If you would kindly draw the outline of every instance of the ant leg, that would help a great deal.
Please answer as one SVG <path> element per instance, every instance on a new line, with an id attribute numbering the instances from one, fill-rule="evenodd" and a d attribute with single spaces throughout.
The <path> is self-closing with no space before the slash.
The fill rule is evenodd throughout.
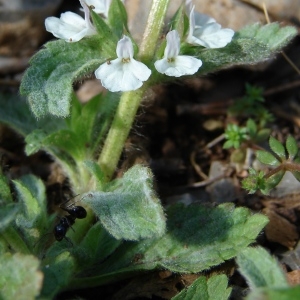
<path id="1" fill-rule="evenodd" d="M 67 203 L 73 199 L 80 195 L 81 194 L 78 194 L 68 199 L 59 205 L 60 208 L 64 210 L 68 209 L 69 207 L 74 206 L 74 203 L 72 203 L 66 206 L 65 204 Z"/>
<path id="2" fill-rule="evenodd" d="M 70 239 L 71 238 L 69 238 L 65 236 L 64 239 L 69 243 L 71 247 L 74 247 L 74 245 Z"/>

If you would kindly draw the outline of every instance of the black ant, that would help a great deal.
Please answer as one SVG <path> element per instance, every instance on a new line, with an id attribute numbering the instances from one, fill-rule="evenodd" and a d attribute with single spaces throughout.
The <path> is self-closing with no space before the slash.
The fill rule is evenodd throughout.
<path id="1" fill-rule="evenodd" d="M 69 228 L 72 228 L 72 226 L 75 222 L 76 219 L 84 219 L 87 215 L 86 209 L 81 206 L 76 206 L 72 203 L 66 207 L 62 207 L 65 203 L 69 202 L 72 198 L 66 201 L 60 205 L 60 208 L 67 212 L 68 214 L 60 219 L 60 221 L 54 228 L 53 233 L 57 241 L 61 241 L 63 238 L 67 238 L 65 236 Z M 76 195 L 74 198 L 79 195 Z"/>

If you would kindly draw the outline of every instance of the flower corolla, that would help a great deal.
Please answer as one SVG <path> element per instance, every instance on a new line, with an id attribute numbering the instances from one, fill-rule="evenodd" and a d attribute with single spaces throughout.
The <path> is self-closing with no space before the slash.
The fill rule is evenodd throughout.
<path id="1" fill-rule="evenodd" d="M 96 78 L 101 80 L 102 85 L 109 90 L 113 92 L 124 91 L 130 91 L 135 90 L 142 86 L 143 82 L 149 78 L 151 74 L 151 70 L 144 64 L 140 62 L 135 60 L 133 57 L 134 52 L 132 42 L 130 38 L 124 35 L 124 37 L 118 42 L 116 50 L 117 58 L 113 60 L 108 61 L 101 65 L 95 72 Z"/>
<path id="2" fill-rule="evenodd" d="M 90 12 L 88 7 L 84 1 L 80 0 L 82 6 L 84 11 L 85 16 L 84 20 L 81 16 L 72 12 L 67 12 L 61 14 L 60 18 L 50 17 L 46 18 L 45 22 L 45 26 L 47 31 L 52 33 L 56 37 L 62 39 L 68 42 L 76 42 L 80 40 L 84 37 L 96 34 L 96 31 L 90 20 Z"/>
<path id="3" fill-rule="evenodd" d="M 165 74 L 169 76 L 179 77 L 185 75 L 191 75 L 197 72 L 202 65 L 202 61 L 198 59 L 191 56 L 179 55 L 180 49 L 180 38 L 178 33 L 176 30 L 172 30 L 166 35 L 167 43 L 164 53 L 164 57 L 161 59 L 156 61 L 154 65 L 157 71 L 161 73 Z"/>
<path id="4" fill-rule="evenodd" d="M 89 6 L 93 6 L 94 7 L 93 9 L 97 14 L 101 14 L 105 16 L 106 18 L 108 15 L 108 13 L 111 2 L 111 0 L 85 0 L 87 5 Z"/>
<path id="5" fill-rule="evenodd" d="M 191 1 L 187 0 L 186 4 L 189 15 L 189 32 L 186 41 L 191 44 L 201 46 L 208 48 L 220 48 L 224 47 L 229 43 L 230 43 L 234 34 L 234 30 L 227 28 L 222 28 L 220 24 L 218 23 L 212 18 L 204 14 L 201 14 L 194 11 L 194 6 L 191 5 Z"/>
<path id="6" fill-rule="evenodd" d="M 88 6 L 92 6 L 94 11 L 98 14 L 102 14 L 103 16 L 107 18 L 108 16 L 108 14 L 111 3 L 112 0 L 85 0 Z M 123 2 L 124 2 L 124 0 L 120 0 Z"/>

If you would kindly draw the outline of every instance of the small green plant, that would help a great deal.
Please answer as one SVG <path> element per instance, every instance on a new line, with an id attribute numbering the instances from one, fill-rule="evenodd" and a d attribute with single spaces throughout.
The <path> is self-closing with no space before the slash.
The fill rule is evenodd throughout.
<path id="1" fill-rule="evenodd" d="M 232 106 L 228 110 L 229 117 L 236 117 L 239 123 L 243 124 L 245 117 L 247 121 L 244 126 L 230 123 L 226 127 L 224 136 L 226 141 L 223 146 L 224 149 L 234 148 L 237 149 L 255 148 L 259 147 L 258 144 L 266 140 L 270 134 L 270 129 L 266 127 L 267 124 L 274 120 L 273 117 L 263 105 L 264 99 L 262 94 L 263 90 L 259 88 L 246 84 L 246 96 L 236 100 Z"/>
<path id="2" fill-rule="evenodd" d="M 252 214 L 247 208 L 235 208 L 232 203 L 214 207 L 174 205 L 164 209 L 153 187 L 153 176 L 149 167 L 137 165 L 127 170 L 121 178 L 114 178 L 122 151 L 145 92 L 154 85 L 175 80 L 182 76 L 203 75 L 232 65 L 251 64 L 265 60 L 286 45 L 298 32 L 292 27 L 281 27 L 275 23 L 264 26 L 257 24 L 251 25 L 235 33 L 232 29 L 224 28 L 213 19 L 195 12 L 191 0 L 181 5 L 172 20 L 172 27 L 162 42 L 161 35 L 169 0 L 153 0 L 144 36 L 139 46 L 132 37 L 127 27 L 127 13 L 122 1 L 80 0 L 85 18 L 70 12 L 63 14 L 60 19 L 52 17 L 46 19 L 46 29 L 59 39 L 49 42 L 33 56 L 22 80 L 20 92 L 28 100 L 16 99 L 18 105 L 1 95 L 0 120 L 25 138 L 25 153 L 30 156 L 40 150 L 46 151 L 61 167 L 69 182 L 71 192 L 80 198 L 74 207 L 82 205 L 87 212 L 86 218 L 81 219 L 68 213 L 57 221 L 56 214 L 48 214 L 45 187 L 42 181 L 30 174 L 10 182 L 2 173 L 0 177 L 0 299 L 17 299 L 19 294 L 25 299 L 50 299 L 63 290 L 93 287 L 110 283 L 142 271 L 162 269 L 185 273 L 206 270 L 236 256 L 254 241 L 267 222 L 267 218 L 259 214 Z M 108 92 L 96 96 L 86 104 L 80 103 L 73 90 L 73 82 L 79 82 L 93 72 Z M 232 128 L 228 132 L 233 146 L 237 146 L 245 140 L 246 129 Z M 224 292 L 229 295 L 225 280 L 223 275 L 207 283 L 208 290 L 220 283 Z M 249 97 L 261 101 L 254 91 L 249 90 Z M 296 152 L 289 143 L 289 154 Z M 201 278 L 201 286 L 207 286 Z M 252 123 L 252 134 L 256 132 Z"/>
<path id="3" fill-rule="evenodd" d="M 299 149 L 296 140 L 292 136 L 288 136 L 285 145 L 279 142 L 278 140 L 271 136 L 269 140 L 269 145 L 273 153 L 267 151 L 261 150 L 257 150 L 256 154 L 257 158 L 261 163 L 271 167 L 270 171 L 266 172 L 262 171 L 257 171 L 251 168 L 249 172 L 249 177 L 243 180 L 242 183 L 243 188 L 247 190 L 249 193 L 253 193 L 259 190 L 264 194 L 268 194 L 271 189 L 278 185 L 286 171 L 290 171 L 295 177 L 299 182 L 300 179 Z"/>
<path id="4" fill-rule="evenodd" d="M 223 148 L 227 149 L 232 147 L 237 149 L 238 148 L 241 146 L 242 142 L 246 141 L 247 139 L 247 133 L 248 131 L 246 127 L 242 128 L 235 124 L 228 124 L 228 125 L 225 131 L 225 139 L 228 140 L 224 143 Z"/>
<path id="5" fill-rule="evenodd" d="M 263 128 L 269 123 L 273 121 L 274 119 L 273 115 L 265 108 L 264 104 L 265 100 L 263 96 L 263 89 L 258 87 L 253 86 L 249 84 L 246 84 L 245 89 L 245 95 L 241 98 L 236 100 L 232 106 L 228 109 L 229 115 L 247 118 L 252 118 L 257 123 L 259 128 Z"/>

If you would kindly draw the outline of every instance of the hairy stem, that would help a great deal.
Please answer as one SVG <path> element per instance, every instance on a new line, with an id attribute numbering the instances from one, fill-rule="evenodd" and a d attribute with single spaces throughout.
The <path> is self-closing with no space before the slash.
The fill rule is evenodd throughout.
<path id="1" fill-rule="evenodd" d="M 147 61 L 152 59 L 155 52 L 158 40 L 162 29 L 164 24 L 164 20 L 167 9 L 170 0 L 153 0 L 151 9 L 148 17 L 146 29 L 145 29 L 142 42 L 140 46 L 140 50 L 139 55 L 140 59 Z"/>
<path id="2" fill-rule="evenodd" d="M 110 129 L 107 136 L 105 143 L 98 161 L 99 164 L 106 177 L 107 181 L 109 181 L 113 175 L 115 171 L 123 149 L 126 140 L 133 123 L 136 113 L 142 99 L 142 96 L 146 88 L 146 84 L 144 86 L 137 90 L 136 91 L 124 92 L 121 97 L 120 102 Z"/>
<path id="3" fill-rule="evenodd" d="M 121 97 L 120 102 L 110 129 L 107 136 L 105 143 L 99 158 L 98 163 L 105 175 L 108 182 L 111 179 L 116 169 L 125 143 L 131 128 L 138 109 L 142 99 L 143 95 L 147 88 L 147 84 L 145 82 L 142 87 L 136 91 L 124 92 Z M 169 0 L 153 0 L 151 10 L 148 19 L 142 42 L 141 44 L 139 56 L 142 61 L 149 61 L 153 58 L 155 51 L 158 39 L 164 23 L 164 19 Z"/>

